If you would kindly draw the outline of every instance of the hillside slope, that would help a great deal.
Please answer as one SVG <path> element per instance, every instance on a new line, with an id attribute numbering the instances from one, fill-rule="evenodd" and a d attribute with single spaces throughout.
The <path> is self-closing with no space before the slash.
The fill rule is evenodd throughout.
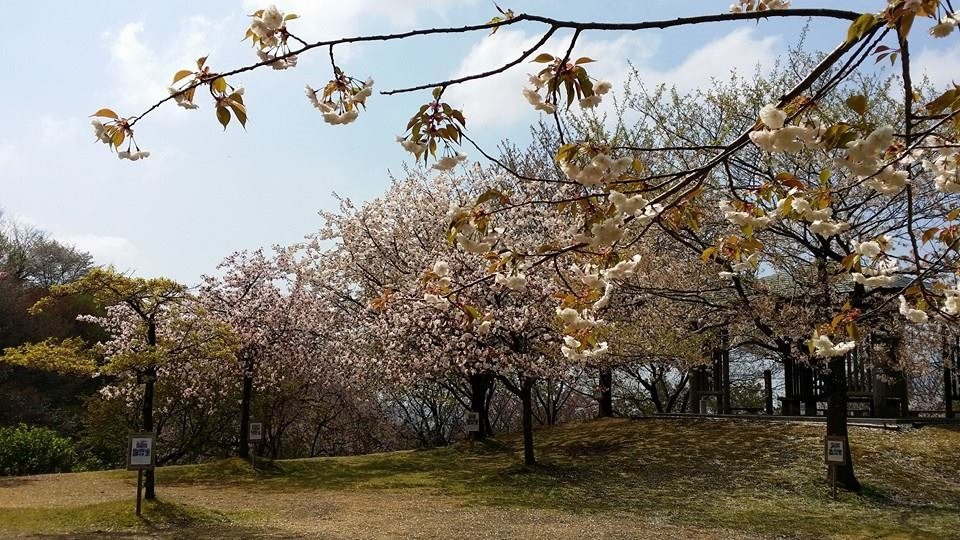
<path id="1" fill-rule="evenodd" d="M 610 420 L 537 431 L 539 466 L 529 471 L 519 465 L 519 439 L 509 435 L 470 449 L 465 443 L 437 450 L 274 462 L 254 474 L 244 461 L 230 460 L 199 466 L 166 467 L 158 470 L 158 502 L 147 506 L 142 522 L 133 517 L 134 473 L 117 471 L 0 479 L 0 536 L 35 535 L 98 536 L 100 532 L 129 533 L 131 537 L 314 538 L 446 537 L 487 538 L 711 538 L 715 537 L 858 538 L 960 538 L 960 427 L 932 427 L 895 431 L 853 427 L 851 441 L 859 476 L 867 490 L 860 496 L 845 494 L 832 501 L 822 468 L 822 425 L 722 420 L 654 419 L 637 421 Z"/>

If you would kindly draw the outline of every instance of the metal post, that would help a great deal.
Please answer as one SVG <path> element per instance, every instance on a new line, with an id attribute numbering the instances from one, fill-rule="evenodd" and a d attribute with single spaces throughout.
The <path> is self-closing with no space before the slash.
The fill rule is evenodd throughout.
<path id="1" fill-rule="evenodd" d="M 136 516 L 141 516 L 142 495 L 143 479 L 143 470 L 138 468 L 137 475 L 137 486 L 136 509 Z"/>

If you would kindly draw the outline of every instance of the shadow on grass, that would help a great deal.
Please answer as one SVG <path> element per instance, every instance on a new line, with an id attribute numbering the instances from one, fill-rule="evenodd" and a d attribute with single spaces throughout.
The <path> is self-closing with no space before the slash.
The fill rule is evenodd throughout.
<path id="1" fill-rule="evenodd" d="M 0 489 L 7 488 L 14 488 L 22 486 L 27 485 L 35 481 L 32 477 L 26 477 L 22 476 L 14 477 L 0 476 Z"/>
<path id="2" fill-rule="evenodd" d="M 112 501 L 80 506 L 55 508 L 0 508 L 0 532 L 34 532 L 49 536 L 68 533 L 70 537 L 85 535 L 124 534 L 128 532 L 138 537 L 147 537 L 167 531 L 179 531 L 198 527 L 221 526 L 229 524 L 229 519 L 222 513 L 197 506 L 168 502 L 162 500 L 144 501 L 142 516 L 138 518 L 135 514 L 135 500 Z"/>

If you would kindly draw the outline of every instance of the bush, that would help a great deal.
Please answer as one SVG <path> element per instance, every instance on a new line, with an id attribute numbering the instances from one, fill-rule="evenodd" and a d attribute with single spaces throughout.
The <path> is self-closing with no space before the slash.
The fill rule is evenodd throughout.
<path id="1" fill-rule="evenodd" d="M 78 461 L 78 455 L 71 440 L 61 436 L 55 431 L 45 428 L 20 424 L 14 427 L 0 427 L 0 475 L 20 475 L 70 471 Z"/>

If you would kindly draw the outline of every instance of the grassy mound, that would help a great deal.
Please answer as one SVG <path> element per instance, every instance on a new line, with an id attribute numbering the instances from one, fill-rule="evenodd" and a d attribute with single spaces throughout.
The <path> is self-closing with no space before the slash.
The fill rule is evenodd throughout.
<path id="1" fill-rule="evenodd" d="M 420 537 L 446 537 L 454 530 L 476 530 L 476 537 L 506 537 L 546 532 L 545 528 L 521 529 L 514 516 L 570 534 L 589 523 L 582 533 L 598 537 L 716 536 L 841 537 L 960 538 L 960 428 L 932 427 L 891 431 L 854 427 L 850 435 L 855 464 L 866 491 L 860 495 L 841 493 L 839 501 L 832 501 L 822 460 L 822 425 L 719 420 L 655 419 L 638 421 L 610 420 L 537 431 L 538 466 L 520 467 L 520 440 L 508 435 L 471 448 L 464 443 L 441 449 L 347 457 L 262 462 L 258 472 L 236 459 L 196 466 L 165 467 L 157 470 L 159 502 L 146 508 L 143 522 L 132 516 L 133 473 L 118 471 L 0 480 L 0 532 L 15 534 L 112 531 L 140 532 L 160 536 L 186 531 L 228 531 L 235 537 L 352 537 L 403 536 L 402 530 L 415 531 Z M 70 491 L 93 481 L 102 482 L 100 496 L 71 500 Z"/>

